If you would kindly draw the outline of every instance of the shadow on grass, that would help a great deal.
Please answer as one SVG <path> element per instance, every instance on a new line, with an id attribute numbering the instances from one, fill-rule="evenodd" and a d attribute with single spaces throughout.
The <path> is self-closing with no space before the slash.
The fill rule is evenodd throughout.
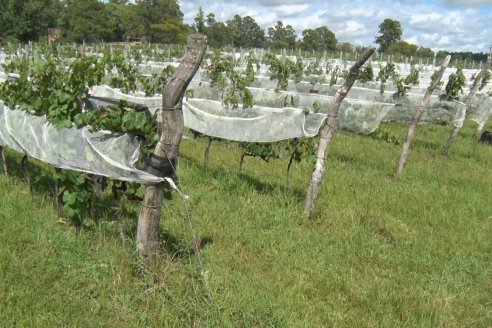
<path id="1" fill-rule="evenodd" d="M 278 192 L 295 197 L 296 201 L 303 202 L 305 197 L 305 190 L 302 190 L 298 187 L 293 187 L 289 189 L 287 185 L 287 176 L 285 176 L 285 184 L 277 183 L 269 183 L 262 181 L 256 177 L 244 172 L 244 168 L 242 173 L 237 172 L 233 172 L 224 167 L 209 167 L 206 173 L 202 162 L 198 159 L 184 155 L 180 155 L 180 157 L 190 163 L 203 173 L 199 177 L 205 179 L 211 178 L 220 182 L 224 177 L 231 176 L 235 174 L 238 180 L 246 184 L 247 187 L 250 187 L 262 194 L 273 194 Z M 226 190 L 234 191 L 234 188 L 229 188 L 225 185 L 223 185 Z M 225 171 L 226 175 L 223 175 Z"/>

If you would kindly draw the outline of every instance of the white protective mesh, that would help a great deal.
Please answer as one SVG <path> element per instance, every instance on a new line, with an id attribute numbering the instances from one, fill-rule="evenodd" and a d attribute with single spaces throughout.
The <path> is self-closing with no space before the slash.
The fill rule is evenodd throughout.
<path id="1" fill-rule="evenodd" d="M 302 94 L 250 88 L 257 105 L 243 110 L 241 106 L 236 109 L 229 108 L 223 105 L 219 91 L 212 88 L 206 83 L 195 83 L 193 85 L 193 98 L 184 97 L 183 104 L 184 125 L 189 128 L 204 134 L 229 140 L 255 142 L 270 142 L 294 138 L 316 136 L 328 110 L 334 101 L 334 97 L 311 94 Z M 394 104 L 352 99 L 346 99 L 341 105 L 339 120 L 340 128 L 359 133 L 367 134 L 373 132 L 391 109 L 394 108 Z M 160 107 L 161 97 L 144 97 L 124 94 L 107 86 L 101 86 L 92 89 L 91 94 L 100 97 L 116 99 L 124 99 L 130 102 L 145 105 L 153 112 Z M 316 113 L 315 102 L 320 107 L 320 111 Z"/>
<path id="2" fill-rule="evenodd" d="M 492 114 L 492 98 L 484 93 L 477 93 L 473 98 L 467 110 L 467 114 L 468 118 L 477 123 L 480 128 L 483 128 L 487 123 Z"/>
<path id="3" fill-rule="evenodd" d="M 48 123 L 44 116 L 31 115 L 21 110 L 11 110 L 0 100 L 0 145 L 14 150 L 59 168 L 68 169 L 104 176 L 124 181 L 143 183 L 157 183 L 168 179 L 152 175 L 138 168 L 141 155 L 141 143 L 138 137 L 127 134 L 119 134 L 106 131 L 97 131 L 91 132 L 88 127 L 78 129 L 74 127 L 67 129 L 58 129 L 53 125 Z"/>

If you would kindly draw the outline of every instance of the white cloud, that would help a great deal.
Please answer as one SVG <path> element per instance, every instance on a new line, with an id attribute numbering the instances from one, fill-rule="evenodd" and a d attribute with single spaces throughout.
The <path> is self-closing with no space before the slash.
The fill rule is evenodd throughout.
<path id="1" fill-rule="evenodd" d="M 282 5 L 274 8 L 274 9 L 280 16 L 287 17 L 305 12 L 309 7 L 309 5 L 307 4 L 303 4 L 299 5 Z"/>
<path id="2" fill-rule="evenodd" d="M 352 20 L 348 20 L 344 25 L 342 28 L 337 31 L 340 37 L 345 39 L 354 37 L 358 37 L 365 34 L 368 31 L 366 27 L 362 24 L 356 21 Z"/>
<path id="3" fill-rule="evenodd" d="M 441 2 L 445 4 L 445 5 L 458 6 L 464 6 L 468 7 L 473 6 L 490 6 L 492 5 L 492 1 L 490 0 L 442 0 Z"/>

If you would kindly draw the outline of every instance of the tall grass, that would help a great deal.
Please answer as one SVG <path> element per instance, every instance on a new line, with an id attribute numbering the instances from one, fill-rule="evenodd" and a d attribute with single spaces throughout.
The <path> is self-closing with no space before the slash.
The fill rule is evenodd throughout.
<path id="1" fill-rule="evenodd" d="M 407 165 L 399 181 L 392 178 L 401 146 L 379 139 L 341 133 L 335 138 L 314 220 L 303 220 L 303 199 L 312 169 L 311 163 L 302 163 L 292 168 L 292 191 L 287 190 L 285 159 L 265 163 L 258 159 L 246 158 L 242 175 L 238 175 L 240 149 L 232 143 L 217 143 L 212 146 L 209 172 L 205 173 L 202 159 L 206 143 L 199 140 L 183 140 L 179 168 L 180 188 L 190 197 L 189 204 L 176 194 L 164 206 L 162 221 L 162 247 L 158 264 L 149 273 L 144 271 L 134 253 L 134 238 L 139 204 L 123 203 L 124 232 L 129 241 L 122 247 L 114 207 L 103 195 L 96 205 L 97 221 L 87 221 L 83 229 L 76 229 L 58 214 L 53 205 L 50 182 L 43 165 L 32 165 L 35 194 L 31 195 L 15 171 L 19 157 L 9 151 L 8 158 L 14 177 L 0 179 L 0 326 L 172 327 L 489 327 L 492 323 L 492 147 L 472 141 L 473 125 L 467 122 L 460 137 L 448 157 L 440 150 L 450 131 L 440 126 L 419 126 Z M 385 123 L 381 128 L 402 141 L 407 127 Z M 193 232 L 202 239 L 200 258 L 190 250 Z"/>

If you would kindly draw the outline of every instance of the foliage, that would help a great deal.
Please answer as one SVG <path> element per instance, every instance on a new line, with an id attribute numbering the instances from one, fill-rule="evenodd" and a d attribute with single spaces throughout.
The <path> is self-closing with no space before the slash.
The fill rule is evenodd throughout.
<path id="1" fill-rule="evenodd" d="M 224 22 L 220 22 L 215 19 L 215 14 L 209 13 L 205 21 L 206 25 L 205 33 L 207 36 L 207 41 L 210 47 L 215 48 L 219 48 L 227 45 L 231 43 L 231 36 L 229 35 L 229 31 L 227 27 Z"/>
<path id="2" fill-rule="evenodd" d="M 490 81 L 492 77 L 492 74 L 490 70 L 487 70 L 482 78 L 479 88 L 480 91 L 483 90 Z"/>
<path id="3" fill-rule="evenodd" d="M 235 15 L 232 20 L 227 21 L 226 25 L 230 35 L 232 39 L 232 47 L 251 48 L 263 48 L 265 41 L 265 32 L 257 23 L 252 17 L 246 15 L 243 19 L 240 15 Z"/>
<path id="4" fill-rule="evenodd" d="M 362 83 L 366 83 L 374 80 L 374 75 L 373 68 L 371 63 L 367 63 L 366 65 L 359 70 L 357 79 Z"/>
<path id="5" fill-rule="evenodd" d="M 449 75 L 449 78 L 445 88 L 445 92 L 440 95 L 440 99 L 445 100 L 459 100 L 460 94 L 464 93 L 463 92 L 463 88 L 466 84 L 466 78 L 463 72 L 462 66 L 458 66 L 456 72 Z"/>
<path id="6" fill-rule="evenodd" d="M 393 63 L 388 63 L 384 66 L 380 67 L 380 69 L 376 78 L 376 81 L 380 81 L 380 93 L 383 94 L 385 90 L 385 83 L 390 79 L 394 81 L 398 81 L 398 74 L 396 71 L 396 65 Z"/>
<path id="7" fill-rule="evenodd" d="M 264 59 L 266 64 L 269 65 L 269 71 L 271 72 L 270 79 L 272 80 L 277 79 L 277 84 L 276 91 L 287 90 L 289 78 L 293 75 L 298 83 L 299 79 L 302 75 L 302 68 L 299 64 L 301 59 L 299 57 L 297 60 L 297 64 L 294 64 L 291 60 L 287 59 L 280 59 L 273 53 L 266 53 Z"/>
<path id="8" fill-rule="evenodd" d="M 396 82 L 397 92 L 392 96 L 395 98 L 400 98 L 404 96 L 405 96 L 407 90 L 410 89 L 411 85 L 419 85 L 420 69 L 415 67 L 416 66 L 412 66 L 410 74 L 408 75 L 404 78 L 397 78 Z"/>
<path id="9" fill-rule="evenodd" d="M 289 25 L 284 26 L 283 21 L 277 21 L 277 24 L 273 27 L 269 27 L 267 31 L 267 38 L 268 44 L 271 48 L 276 49 L 292 49 L 295 47 L 296 39 L 296 33 L 293 27 Z"/>
<path id="10" fill-rule="evenodd" d="M 302 40 L 302 49 L 306 51 L 332 51 L 336 50 L 337 40 L 334 33 L 324 26 L 314 29 L 307 29 L 302 32 L 303 39 Z"/>
<path id="11" fill-rule="evenodd" d="M 73 221 L 76 225 L 81 226 L 85 218 L 91 215 L 91 202 L 95 193 L 82 173 L 66 170 L 58 170 L 54 177 L 55 181 L 61 186 L 58 191 L 60 193 L 56 196 L 62 200 L 62 210 L 65 215 Z"/>
<path id="12" fill-rule="evenodd" d="M 419 48 L 417 45 L 411 44 L 400 40 L 388 47 L 387 52 L 390 53 L 394 54 L 398 54 L 409 57 L 412 56 L 416 56 Z"/>
<path id="13" fill-rule="evenodd" d="M 110 81 L 127 91 L 135 90 L 139 76 L 136 68 L 126 62 L 121 55 L 114 55 L 107 52 L 101 57 L 91 56 L 81 57 L 72 62 L 68 68 L 64 67 L 63 63 L 50 53 L 45 54 L 48 59 L 33 61 L 20 57 L 15 58 L 7 65 L 3 65 L 7 72 L 15 72 L 19 73 L 19 79 L 3 83 L 0 87 L 0 99 L 4 99 L 11 109 L 18 105 L 20 109 L 36 114 L 44 114 L 48 120 L 59 128 L 67 128 L 75 125 L 79 127 L 88 126 L 95 130 L 102 129 L 123 133 L 130 133 L 141 137 L 144 142 L 143 151 L 148 154 L 152 151 L 159 138 L 156 119 L 143 111 L 128 107 L 123 101 L 116 105 L 98 108 L 92 108 L 87 89 L 92 86 L 99 85 L 104 81 L 106 72 L 115 72 L 121 74 Z M 92 193 L 91 187 L 80 173 L 61 171 L 55 178 L 62 183 L 60 193 L 63 204 L 62 209 L 68 217 L 81 221 L 84 215 L 88 213 L 90 205 L 89 199 Z"/>
<path id="14" fill-rule="evenodd" d="M 378 52 L 382 53 L 387 51 L 392 45 L 401 40 L 402 33 L 403 31 L 401 25 L 399 21 L 387 18 L 379 25 L 379 32 L 381 35 L 376 37 L 375 43 L 379 44 Z"/>
<path id="15" fill-rule="evenodd" d="M 33 41 L 37 41 L 46 36 L 47 29 L 56 26 L 57 15 L 60 11 L 62 6 L 62 2 L 55 0 L 5 0 L 0 2 L 0 35 L 12 36 L 22 42 Z"/>
<path id="16" fill-rule="evenodd" d="M 195 32 L 204 34 L 206 32 L 205 19 L 205 15 L 202 7 L 200 6 L 194 19 L 194 22 L 192 26 L 195 31 Z"/>
<path id="17" fill-rule="evenodd" d="M 67 6 L 65 6 L 61 14 L 60 21 L 60 25 L 66 41 L 77 42 L 81 43 L 82 42 L 99 42 L 105 40 L 112 41 L 113 33 L 115 29 L 110 18 L 109 13 L 104 4 L 97 0 L 67 0 Z"/>
<path id="18" fill-rule="evenodd" d="M 238 108 L 240 103 L 242 105 L 242 109 L 251 108 L 254 104 L 254 100 L 252 94 L 247 88 L 254 80 L 254 74 L 251 55 L 248 60 L 247 71 L 246 77 L 235 70 L 233 57 L 229 56 L 224 57 L 217 53 L 216 52 L 212 58 L 211 64 L 206 68 L 213 85 L 217 87 L 221 93 L 224 105 L 230 106 L 234 109 Z"/>

